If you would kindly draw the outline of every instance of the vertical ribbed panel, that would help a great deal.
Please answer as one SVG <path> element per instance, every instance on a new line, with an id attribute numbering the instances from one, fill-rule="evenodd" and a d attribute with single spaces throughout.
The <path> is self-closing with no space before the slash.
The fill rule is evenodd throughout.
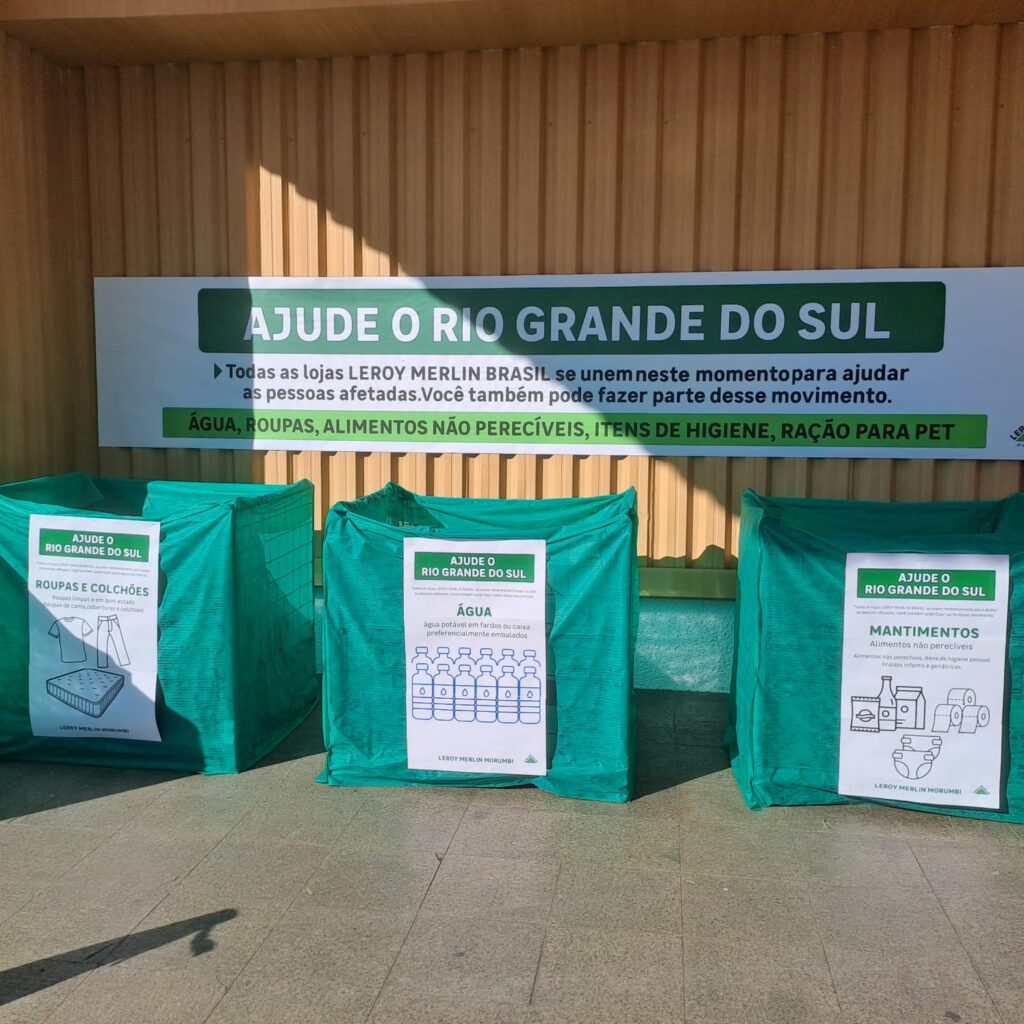
<path id="1" fill-rule="evenodd" d="M 1024 264 L 1024 28 L 1013 25 L 283 62 L 58 71 L 10 40 L 0 41 L 0 367 L 4 376 L 2 475 L 11 477 L 99 464 L 108 473 L 207 479 L 314 480 L 319 511 L 394 479 L 413 490 L 453 495 L 531 497 L 594 494 L 636 485 L 640 495 L 640 552 L 650 565 L 716 567 L 734 565 L 739 493 L 748 486 L 782 495 L 901 499 L 997 496 L 1022 487 L 1021 464 L 929 460 L 468 455 L 96 450 L 89 277 L 94 275 L 201 274 L 401 275 L 605 272 Z"/>

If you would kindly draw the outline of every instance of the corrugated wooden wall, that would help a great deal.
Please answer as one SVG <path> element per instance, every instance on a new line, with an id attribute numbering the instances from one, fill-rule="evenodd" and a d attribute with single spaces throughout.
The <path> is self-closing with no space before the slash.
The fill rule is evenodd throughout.
<path id="1" fill-rule="evenodd" d="M 492 274 L 1023 264 L 1024 251 L 1024 27 L 1013 25 L 315 61 L 88 69 L 67 74 L 52 101 L 67 114 L 85 111 L 70 136 L 75 171 L 83 125 L 88 155 L 88 190 L 79 173 L 48 182 L 76 237 L 91 233 L 91 273 L 96 275 L 283 274 L 315 275 Z M 641 553 L 651 565 L 713 568 L 735 564 L 738 495 L 748 486 L 774 494 L 901 499 L 999 496 L 1022 487 L 1021 463 L 766 458 L 233 453 L 134 449 L 101 451 L 98 464 L 108 473 L 214 479 L 314 480 L 321 510 L 394 479 L 416 490 L 455 495 L 510 496 L 586 495 L 636 485 L 641 499 Z M 76 369 L 45 413 L 56 418 L 33 444 L 40 470 L 58 462 L 50 444 L 84 437 L 68 430 L 69 415 L 90 397 L 89 337 L 80 317 L 57 309 L 47 315 L 69 318 L 80 332 L 66 339 Z M 39 377 L 24 374 L 26 400 L 39 398 Z M 92 453 L 85 444 L 75 458 L 88 466 Z M 56 256 L 32 249 L 31 264 Z"/>
<path id="2" fill-rule="evenodd" d="M 0 32 L 0 480 L 96 466 L 95 370 L 92 339 L 91 283 L 83 76 L 58 69 Z"/>

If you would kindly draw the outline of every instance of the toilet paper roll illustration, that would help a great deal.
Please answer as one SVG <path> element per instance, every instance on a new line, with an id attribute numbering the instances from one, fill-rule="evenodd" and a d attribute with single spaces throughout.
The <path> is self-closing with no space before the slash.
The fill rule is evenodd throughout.
<path id="1" fill-rule="evenodd" d="M 933 730 L 937 732 L 948 732 L 955 729 L 962 734 L 974 734 L 980 728 L 984 728 L 991 719 L 991 712 L 986 706 L 978 705 L 976 692 L 970 688 L 953 688 L 948 691 L 947 703 L 936 706 L 933 721 Z"/>
<path id="2" fill-rule="evenodd" d="M 947 697 L 947 703 L 952 704 L 958 704 L 966 706 L 971 706 L 976 705 L 977 701 L 976 692 L 970 688 L 954 688 L 949 690 Z"/>
<path id="3" fill-rule="evenodd" d="M 962 721 L 960 725 L 960 732 L 964 734 L 972 734 L 976 732 L 978 728 L 983 728 L 990 722 L 990 711 L 986 706 L 980 705 L 973 705 L 963 708 L 963 714 Z"/>
<path id="4" fill-rule="evenodd" d="M 965 708 L 960 704 L 951 704 L 947 703 L 936 706 L 933 723 L 933 731 L 946 733 L 952 729 L 960 729 Z"/>

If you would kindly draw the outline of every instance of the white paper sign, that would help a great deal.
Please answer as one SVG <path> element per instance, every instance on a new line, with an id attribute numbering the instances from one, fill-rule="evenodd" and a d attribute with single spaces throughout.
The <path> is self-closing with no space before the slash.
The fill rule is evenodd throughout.
<path id="1" fill-rule="evenodd" d="M 1000 808 L 1009 562 L 1006 555 L 895 553 L 848 553 L 846 562 L 839 785 L 840 794 L 930 804 L 993 809 Z"/>
<path id="2" fill-rule="evenodd" d="M 404 612 L 407 682 L 407 743 L 409 768 L 486 774 L 545 775 L 547 770 L 545 593 L 546 542 L 536 540 L 488 541 L 407 538 L 404 543 Z"/>
<path id="3" fill-rule="evenodd" d="M 95 285 L 99 444 L 106 446 L 314 450 L 841 457 L 1024 459 L 1024 409 L 1019 386 L 1019 327 L 1024 318 L 1024 267 L 423 278 L 98 278 Z"/>
<path id="4" fill-rule="evenodd" d="M 29 686 L 30 717 L 33 735 L 69 738 L 97 738 L 160 741 L 155 712 L 157 669 L 157 622 L 160 523 L 96 518 L 34 515 L 30 517 L 28 563 L 30 661 Z"/>

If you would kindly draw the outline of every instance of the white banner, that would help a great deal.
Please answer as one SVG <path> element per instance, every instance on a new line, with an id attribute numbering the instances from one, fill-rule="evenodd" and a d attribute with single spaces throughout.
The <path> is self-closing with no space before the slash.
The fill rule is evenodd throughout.
<path id="1" fill-rule="evenodd" d="M 988 268 L 460 278 L 108 278 L 95 281 L 99 436 L 103 446 L 391 451 L 924 457 L 1019 460 L 1024 454 L 1024 403 L 1019 389 L 1020 325 L 1024 320 L 1024 269 Z"/>
<path id="2" fill-rule="evenodd" d="M 538 540 L 491 541 L 406 538 L 404 542 L 404 616 L 407 669 L 407 743 L 409 768 L 459 772 L 540 776 L 547 773 L 545 588 L 546 578 L 546 543 Z"/>
<path id="3" fill-rule="evenodd" d="M 132 520 L 34 515 L 30 517 L 28 565 L 30 663 L 29 684 L 30 717 L 33 735 L 69 738 L 98 738 L 160 741 L 155 712 L 157 673 L 157 622 L 160 523 Z"/>
<path id="4" fill-rule="evenodd" d="M 846 568 L 843 651 L 839 793 L 847 795 L 951 806 L 999 809 L 1001 796 L 1009 561 L 1006 555 L 890 553 L 849 553 Z"/>

